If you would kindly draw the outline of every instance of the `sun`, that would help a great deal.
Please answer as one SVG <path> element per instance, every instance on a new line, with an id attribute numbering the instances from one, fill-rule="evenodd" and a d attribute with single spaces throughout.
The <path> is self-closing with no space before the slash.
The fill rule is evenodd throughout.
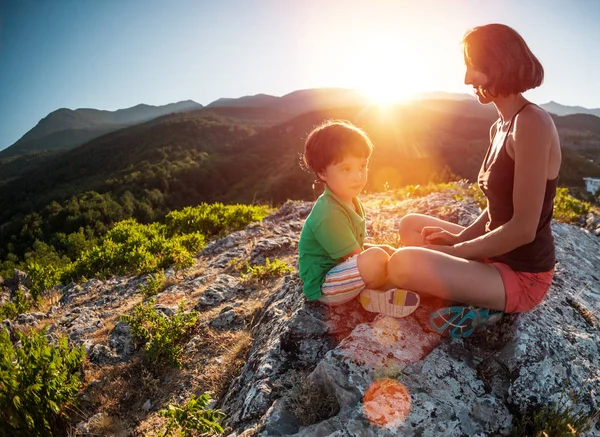
<path id="1" fill-rule="evenodd" d="M 401 39 L 394 35 L 376 34 L 369 38 L 365 38 L 356 50 L 358 61 L 352 65 L 352 81 L 358 89 L 362 90 L 375 104 L 383 104 L 402 103 L 411 100 L 411 96 L 428 87 L 422 71 L 423 65 L 424 51 L 417 46 Z"/>

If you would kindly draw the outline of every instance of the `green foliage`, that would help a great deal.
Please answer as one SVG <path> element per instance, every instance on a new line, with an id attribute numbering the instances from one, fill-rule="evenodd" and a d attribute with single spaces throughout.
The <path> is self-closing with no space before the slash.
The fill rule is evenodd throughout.
<path id="1" fill-rule="evenodd" d="M 157 223 L 146 225 L 140 224 L 131 218 L 115 225 L 98 244 L 88 251 L 84 252 L 62 279 L 77 279 L 83 276 L 91 277 L 96 276 L 105 277 L 116 274 L 139 273 L 150 273 L 174 265 L 176 269 L 186 268 L 194 264 L 193 254 L 197 253 L 205 244 L 205 239 L 201 234 L 197 233 L 167 237 L 164 225 Z"/>
<path id="2" fill-rule="evenodd" d="M 146 298 L 148 298 L 156 295 L 163 290 L 166 279 L 163 269 L 158 272 L 148 276 L 146 285 L 140 283 L 140 293 Z"/>
<path id="3" fill-rule="evenodd" d="M 41 293 L 52 288 L 61 282 L 61 276 L 64 270 L 64 267 L 56 266 L 52 264 L 47 264 L 43 265 L 37 262 L 31 261 L 26 264 L 25 269 L 31 282 L 31 293 L 34 298 L 35 299 L 39 298 Z"/>
<path id="4" fill-rule="evenodd" d="M 481 190 L 478 184 L 474 183 L 469 185 L 467 189 L 467 194 L 475 200 L 479 207 L 483 211 L 487 206 L 487 199 Z"/>
<path id="5" fill-rule="evenodd" d="M 294 270 L 288 264 L 276 258 L 271 262 L 267 256 L 265 265 L 258 265 L 250 266 L 248 262 L 246 262 L 246 273 L 241 273 L 241 279 L 247 281 L 252 279 L 263 280 L 274 277 L 281 276 L 287 273 L 290 273 Z"/>
<path id="6" fill-rule="evenodd" d="M 545 406 L 538 411 L 529 414 L 525 414 L 516 421 L 510 435 L 512 437 L 532 436 L 537 437 L 553 436 L 560 437 L 569 437 L 575 435 L 583 435 L 590 429 L 593 420 L 600 412 L 586 414 L 579 408 L 575 406 L 577 399 L 570 396 L 565 397 L 565 393 L 563 392 L 558 402 L 550 406 Z"/>
<path id="7" fill-rule="evenodd" d="M 426 185 L 408 185 L 397 190 L 395 194 L 401 198 L 414 198 L 423 197 L 435 192 L 441 192 L 451 190 L 455 190 L 458 188 L 457 184 L 453 182 L 447 183 L 430 183 Z"/>
<path id="8" fill-rule="evenodd" d="M 11 302 L 8 302 L 0 306 L 0 320 L 16 318 L 18 315 L 29 311 L 33 303 L 31 299 L 27 298 L 24 294 L 22 290 L 18 289 L 14 294 Z"/>
<path id="9" fill-rule="evenodd" d="M 220 203 L 210 204 L 203 203 L 195 207 L 187 207 L 182 210 L 170 212 L 166 217 L 167 232 L 169 235 L 186 234 L 197 232 L 207 236 L 223 235 L 235 230 L 242 229 L 250 223 L 261 220 L 269 213 L 269 209 L 263 205 L 259 206 L 249 205 L 224 205 Z"/>
<path id="10" fill-rule="evenodd" d="M 149 361 L 153 362 L 165 359 L 169 361 L 176 367 L 181 367 L 181 363 L 179 359 L 181 352 L 181 348 L 178 343 L 196 323 L 197 319 L 197 313 L 185 313 L 183 310 L 183 303 L 181 303 L 178 311 L 175 315 L 168 317 L 157 311 L 155 307 L 156 299 L 152 298 L 148 303 L 141 303 L 135 306 L 131 315 L 125 315 L 120 317 L 121 321 L 127 322 L 131 327 L 133 335 L 140 344 L 144 346 Z"/>
<path id="11" fill-rule="evenodd" d="M 209 393 L 205 393 L 198 397 L 194 395 L 182 406 L 169 403 L 166 408 L 159 411 L 159 415 L 168 419 L 167 428 L 163 436 L 171 435 L 176 430 L 185 437 L 191 437 L 195 435 L 194 431 L 207 435 L 224 432 L 221 423 L 226 415 L 221 411 L 207 408 L 211 399 Z"/>
<path id="12" fill-rule="evenodd" d="M 554 202 L 554 218 L 559 221 L 567 223 L 574 223 L 582 216 L 590 211 L 590 204 L 587 202 L 579 200 L 570 195 L 567 188 L 557 188 L 556 196 Z"/>
<path id="13" fill-rule="evenodd" d="M 81 384 L 80 374 L 85 354 L 85 347 L 70 348 L 66 336 L 62 336 L 55 347 L 49 344 L 44 330 L 27 334 L 15 333 L 21 344 L 20 348 L 13 346 L 8 331 L 2 328 L 0 335 L 0 434 L 15 436 L 52 435 L 53 426 L 64 413 L 65 409 L 74 403 L 75 396 Z"/>

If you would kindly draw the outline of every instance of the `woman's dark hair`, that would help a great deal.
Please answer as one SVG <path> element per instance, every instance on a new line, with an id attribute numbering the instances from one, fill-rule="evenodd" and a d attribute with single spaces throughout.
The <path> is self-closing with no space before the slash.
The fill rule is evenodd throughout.
<path id="1" fill-rule="evenodd" d="M 489 24 L 471 29 L 465 34 L 462 41 L 464 58 L 467 65 L 486 74 L 489 80 L 485 87 L 485 91 L 495 97 L 507 96 L 512 94 L 521 93 L 541 85 L 544 77 L 544 70 L 540 62 L 531 51 L 520 34 L 508 26 L 501 24 Z"/>

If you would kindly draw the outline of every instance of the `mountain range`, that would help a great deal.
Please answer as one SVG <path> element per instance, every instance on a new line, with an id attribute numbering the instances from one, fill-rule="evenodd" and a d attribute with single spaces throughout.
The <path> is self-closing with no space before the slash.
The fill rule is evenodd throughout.
<path id="1" fill-rule="evenodd" d="M 153 106 L 142 104 L 129 108 L 112 111 L 85 108 L 73 110 L 64 108 L 59 109 L 49 114 L 15 143 L 0 152 L 0 160 L 23 155 L 33 152 L 45 152 L 61 149 L 71 149 L 103 135 L 129 126 L 151 120 L 167 114 L 185 112 L 201 109 L 202 105 L 191 100 L 160 106 Z M 365 94 L 353 89 L 324 88 L 322 89 L 299 90 L 280 97 L 264 94 L 260 94 L 235 98 L 221 98 L 211 103 L 206 107 L 267 107 L 276 109 L 291 117 L 307 112 L 320 109 L 366 105 L 371 103 Z M 589 114 L 600 117 L 600 109 L 590 109 L 577 106 L 566 106 L 552 101 L 539 106 L 556 115 Z M 412 95 L 411 101 L 451 100 L 458 101 L 474 101 L 473 95 L 443 92 L 425 92 Z M 489 112 L 495 114 L 495 110 L 490 105 Z"/>
<path id="2" fill-rule="evenodd" d="M 153 106 L 142 104 L 129 108 L 112 111 L 85 108 L 74 110 L 63 108 L 54 111 L 38 122 L 39 123 L 12 145 L 0 152 L 0 159 L 24 154 L 35 151 L 43 151 L 74 148 L 90 140 L 125 127 L 147 121 L 169 113 L 179 113 L 201 108 L 203 106 L 193 101 L 189 100 L 162 106 Z"/>

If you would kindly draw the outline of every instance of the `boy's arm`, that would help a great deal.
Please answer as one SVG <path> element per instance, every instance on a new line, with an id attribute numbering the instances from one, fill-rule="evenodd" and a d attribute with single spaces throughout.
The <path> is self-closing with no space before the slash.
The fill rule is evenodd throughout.
<path id="1" fill-rule="evenodd" d="M 326 217 L 313 229 L 314 235 L 317 241 L 334 260 L 344 260 L 363 251 L 353 233 L 348 217 L 341 213 L 333 212 Z"/>
<path id="2" fill-rule="evenodd" d="M 341 261 L 345 261 L 353 256 L 360 254 L 363 250 L 359 248 L 360 249 L 356 249 L 350 253 L 346 255 L 341 258 Z"/>

